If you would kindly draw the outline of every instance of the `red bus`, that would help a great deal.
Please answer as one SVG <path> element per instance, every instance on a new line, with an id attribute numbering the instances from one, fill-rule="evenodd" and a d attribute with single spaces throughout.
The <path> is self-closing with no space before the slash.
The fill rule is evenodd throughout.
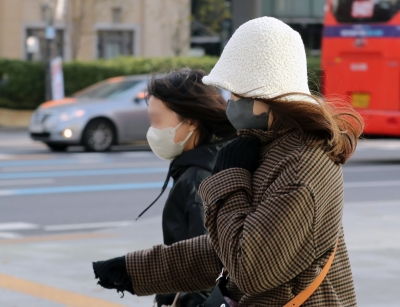
<path id="1" fill-rule="evenodd" d="M 351 103 L 363 117 L 365 121 L 365 134 L 375 135 L 400 136 L 400 0 L 328 0 L 326 7 L 322 47 L 322 56 L 321 63 L 323 72 L 322 81 L 322 92 L 326 95 L 343 95 L 349 97 Z"/>

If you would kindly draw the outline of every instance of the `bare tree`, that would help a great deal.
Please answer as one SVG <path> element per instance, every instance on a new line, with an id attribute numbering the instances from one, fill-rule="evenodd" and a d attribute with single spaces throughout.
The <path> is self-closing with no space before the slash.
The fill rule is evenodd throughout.
<path id="1" fill-rule="evenodd" d="M 188 36 L 189 29 L 190 15 L 185 4 L 187 4 L 187 0 L 175 0 L 176 7 L 178 10 L 178 18 L 172 32 L 171 41 L 171 47 L 175 56 L 181 56 L 187 47 L 190 37 L 190 32 Z"/>
<path id="2" fill-rule="evenodd" d="M 192 0 L 192 18 L 203 25 L 208 28 L 213 32 L 217 33 L 221 33 L 222 29 L 222 25 L 223 21 L 231 18 L 231 13 L 228 5 L 230 1 L 224 0 Z M 243 1 L 245 5 L 249 1 Z"/>
<path id="3" fill-rule="evenodd" d="M 71 14 L 70 21 L 71 21 L 70 25 L 71 41 L 71 54 L 72 60 L 76 60 L 80 49 L 81 44 L 81 40 L 84 32 L 83 25 L 84 25 L 84 21 L 87 17 L 87 8 L 86 1 L 82 0 L 71 0 L 71 11 L 70 9 Z"/>
<path id="4" fill-rule="evenodd" d="M 83 37 L 87 35 L 93 35 L 94 33 L 92 27 L 86 25 L 88 24 L 99 16 L 103 13 L 104 15 L 104 8 L 103 4 L 108 3 L 114 4 L 122 2 L 117 0 L 70 0 L 70 9 L 69 11 L 71 15 L 69 19 L 70 23 L 69 24 L 71 36 L 71 56 L 72 60 L 76 60 L 78 56 L 82 43 Z"/>

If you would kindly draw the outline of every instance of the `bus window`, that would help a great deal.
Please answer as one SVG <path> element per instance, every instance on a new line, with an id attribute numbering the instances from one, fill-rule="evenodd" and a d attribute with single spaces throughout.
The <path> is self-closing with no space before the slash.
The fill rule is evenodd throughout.
<path id="1" fill-rule="evenodd" d="M 332 0 L 332 12 L 338 22 L 345 23 L 371 23 L 388 22 L 396 13 L 400 11 L 400 0 Z"/>

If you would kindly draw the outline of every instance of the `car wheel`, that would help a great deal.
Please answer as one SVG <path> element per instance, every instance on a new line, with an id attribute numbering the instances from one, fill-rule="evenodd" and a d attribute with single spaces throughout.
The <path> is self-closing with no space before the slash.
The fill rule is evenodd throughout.
<path id="1" fill-rule="evenodd" d="M 66 150 L 68 146 L 68 145 L 59 144 L 47 143 L 46 144 L 51 151 L 56 152 L 62 152 L 66 151 Z"/>
<path id="2" fill-rule="evenodd" d="M 82 141 L 83 145 L 87 151 L 95 152 L 99 152 L 108 151 L 114 142 L 115 138 L 115 134 L 113 124 L 107 120 L 103 119 L 97 119 L 90 122 L 85 129 Z"/>

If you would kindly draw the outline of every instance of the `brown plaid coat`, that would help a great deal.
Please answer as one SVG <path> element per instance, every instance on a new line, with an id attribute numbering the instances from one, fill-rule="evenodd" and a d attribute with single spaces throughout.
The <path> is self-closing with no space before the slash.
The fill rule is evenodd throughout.
<path id="1" fill-rule="evenodd" d="M 260 138 L 262 142 L 260 165 L 252 177 L 247 170 L 236 168 L 225 170 L 204 180 L 199 189 L 205 208 L 205 222 L 210 234 L 168 246 L 159 245 L 147 250 L 130 253 L 126 256 L 128 271 L 137 295 L 147 295 L 155 293 L 188 292 L 209 289 L 215 285 L 215 280 L 223 266 L 227 268 L 230 274 L 228 289 L 234 299 L 240 302 L 240 306 L 272 306 L 281 307 L 313 281 L 333 251 L 335 243 L 339 237 L 338 250 L 329 273 L 317 291 L 302 306 L 357 306 L 350 265 L 345 243 L 342 225 L 343 197 L 343 182 L 341 166 L 332 162 L 321 148 L 304 145 L 315 138 L 309 134 L 302 138 L 295 132 L 281 128 L 278 133 L 255 130 L 243 130 L 239 132 L 242 136 L 251 135 Z M 216 203 L 217 199 L 225 199 L 225 204 L 219 209 Z"/>

